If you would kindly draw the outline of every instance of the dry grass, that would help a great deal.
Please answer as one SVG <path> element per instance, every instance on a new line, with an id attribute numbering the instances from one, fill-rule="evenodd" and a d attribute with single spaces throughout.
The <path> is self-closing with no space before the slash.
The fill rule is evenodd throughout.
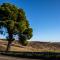
<path id="1" fill-rule="evenodd" d="M 12 44 L 10 51 L 18 51 L 23 52 L 21 51 L 30 52 L 60 52 L 60 45 L 52 43 L 40 42 L 31 42 L 27 45 L 29 46 L 23 46 L 15 42 L 13 43 Z M 5 51 L 6 50 L 7 42 L 8 41 L 4 41 L 0 40 L 0 51 Z"/>

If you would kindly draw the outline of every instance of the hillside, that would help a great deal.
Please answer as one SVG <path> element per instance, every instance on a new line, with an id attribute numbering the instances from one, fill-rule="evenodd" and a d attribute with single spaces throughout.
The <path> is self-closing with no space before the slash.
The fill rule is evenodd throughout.
<path id="1" fill-rule="evenodd" d="M 42 52 L 43 51 L 44 52 L 49 51 L 54 52 L 52 51 L 59 52 L 60 52 L 60 45 L 57 41 L 57 44 L 56 42 L 52 43 L 48 42 L 40 42 L 34 41 L 28 42 L 30 43 L 26 46 L 22 46 L 20 43 L 19 45 L 17 41 L 14 41 L 11 46 L 10 52 L 11 51 L 21 51 L 34 52 Z M 0 51 L 5 51 L 6 49 L 7 41 L 3 40 L 5 41 L 1 40 L 0 41 Z"/>

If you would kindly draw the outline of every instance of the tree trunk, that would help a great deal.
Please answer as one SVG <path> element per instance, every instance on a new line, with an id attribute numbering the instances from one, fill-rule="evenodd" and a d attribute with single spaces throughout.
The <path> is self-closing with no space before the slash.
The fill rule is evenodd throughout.
<path id="1" fill-rule="evenodd" d="M 11 44 L 13 42 L 9 41 L 8 40 L 7 49 L 6 47 L 6 52 L 8 52 L 10 50 Z"/>
<path id="2" fill-rule="evenodd" d="M 8 42 L 6 51 L 7 53 L 10 49 L 11 44 L 13 40 L 13 30 L 8 30 L 8 35 L 9 33 L 8 40 L 7 38 Z"/>

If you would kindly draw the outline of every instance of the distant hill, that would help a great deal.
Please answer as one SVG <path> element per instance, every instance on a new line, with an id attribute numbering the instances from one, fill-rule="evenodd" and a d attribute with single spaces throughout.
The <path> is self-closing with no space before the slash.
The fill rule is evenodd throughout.
<path id="1" fill-rule="evenodd" d="M 30 42 L 29 46 L 30 46 L 37 49 L 48 50 L 60 50 L 60 42 L 51 42 L 53 43 L 49 42 L 41 42 L 34 41 Z"/>

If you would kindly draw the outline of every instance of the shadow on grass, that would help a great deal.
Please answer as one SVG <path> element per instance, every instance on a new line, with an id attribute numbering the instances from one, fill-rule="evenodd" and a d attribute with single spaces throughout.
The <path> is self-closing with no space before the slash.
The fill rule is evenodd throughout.
<path id="1" fill-rule="evenodd" d="M 35 59 L 36 59 L 49 60 L 60 60 L 60 53 L 52 52 L 22 52 L 10 51 L 6 52 L 4 51 L 0 51 L 0 54 L 9 56 L 16 57 L 28 58 Z"/>

